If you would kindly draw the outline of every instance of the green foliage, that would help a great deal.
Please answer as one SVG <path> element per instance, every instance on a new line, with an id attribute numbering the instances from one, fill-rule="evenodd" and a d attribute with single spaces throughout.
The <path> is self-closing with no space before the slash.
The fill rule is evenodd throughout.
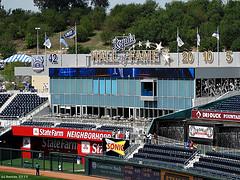
<path id="1" fill-rule="evenodd" d="M 27 48 L 32 48 L 36 46 L 36 36 L 34 34 L 28 33 L 25 38 L 25 43 Z"/>
<path id="2" fill-rule="evenodd" d="M 88 40 L 90 38 L 88 37 L 93 35 L 93 31 L 94 29 L 93 25 L 89 16 L 85 16 L 81 19 L 80 23 L 81 24 L 77 26 L 77 35 L 78 41 L 79 41 L 83 42 Z"/>
<path id="3" fill-rule="evenodd" d="M 157 43 L 162 42 L 163 46 L 169 48 L 171 52 L 175 52 L 177 48 L 176 45 L 176 32 L 179 27 L 179 35 L 184 42 L 184 46 L 178 49 L 181 51 L 194 49 L 196 45 L 196 31 L 198 26 L 201 39 L 201 43 L 200 50 L 209 50 L 216 51 L 216 38 L 212 38 L 212 33 L 215 32 L 218 25 L 220 32 L 220 50 L 233 48 L 238 50 L 238 37 L 240 33 L 240 1 L 229 0 L 227 4 L 223 4 L 221 0 L 190 0 L 186 2 L 180 1 L 169 1 L 164 8 L 160 7 L 154 0 L 146 0 L 144 4 L 139 4 L 117 5 L 106 15 L 106 8 L 108 5 L 108 0 L 91 0 L 91 2 L 87 0 L 34 0 L 34 3 L 40 8 L 41 12 L 35 13 L 19 9 L 8 11 L 0 8 L 0 37 L 2 42 L 0 42 L 0 54 L 5 57 L 11 55 L 16 51 L 15 46 L 12 40 L 16 40 L 23 39 L 26 48 L 31 48 L 36 47 L 36 32 L 35 27 L 40 27 L 39 34 L 39 46 L 43 49 L 44 35 L 45 31 L 49 37 L 55 33 L 63 32 L 77 24 L 77 34 L 78 42 L 84 42 L 89 40 L 96 30 L 101 32 L 100 36 L 102 41 L 106 44 L 111 44 L 112 39 L 116 36 L 131 33 L 136 35 L 137 40 L 145 41 L 147 40 Z M 91 7 L 88 4 L 91 3 Z"/>
<path id="4" fill-rule="evenodd" d="M 24 63 L 20 62 L 13 62 L 15 63 L 10 63 L 6 64 L 4 68 L 1 72 L 1 75 L 4 77 L 5 81 L 9 81 L 11 82 L 15 80 L 14 72 L 14 68 L 17 67 L 23 67 L 24 65 Z"/>
<path id="5" fill-rule="evenodd" d="M 6 33 L 1 36 L 0 37 L 1 41 L 0 42 L 0 54 L 3 59 L 4 59 L 16 53 L 16 47 L 12 40 L 9 37 Z"/>
<path id="6" fill-rule="evenodd" d="M 57 11 L 60 11 L 69 10 L 74 7 L 87 7 L 87 5 L 88 1 L 86 0 L 55 0 L 33 0 L 34 3 L 38 8 L 42 10 L 49 9 L 53 9 Z"/>
<path id="7" fill-rule="evenodd" d="M 238 38 L 234 40 L 232 44 L 230 49 L 233 51 L 240 51 L 240 39 L 238 36 Z"/>
<path id="8" fill-rule="evenodd" d="M 105 9 L 100 7 L 97 7 L 92 10 L 94 11 L 91 11 L 89 15 L 90 17 L 91 23 L 94 29 L 99 30 L 100 30 L 104 22 L 106 16 Z"/>
<path id="9" fill-rule="evenodd" d="M 90 53 L 90 49 L 88 47 L 84 47 L 79 44 L 77 44 L 77 53 L 80 54 L 86 54 Z M 75 46 L 70 46 L 68 50 L 68 53 L 71 54 L 75 54 L 76 53 L 76 49 Z"/>
<path id="10" fill-rule="evenodd" d="M 107 44 L 112 40 L 114 36 L 131 33 L 136 35 L 137 40 L 156 42 L 156 43 L 161 41 L 163 45 L 169 47 L 170 51 L 176 52 L 176 38 L 177 28 L 179 28 L 179 34 L 185 45 L 178 49 L 181 51 L 193 49 L 196 44 L 196 31 L 198 26 L 201 39 L 201 43 L 200 50 L 209 50 L 216 51 L 216 38 L 212 38 L 212 33 L 215 32 L 218 25 L 220 30 L 220 50 L 232 47 L 233 41 L 236 45 L 235 39 L 239 36 L 240 32 L 239 26 L 240 26 L 240 1 L 230 1 L 226 4 L 223 4 L 221 0 L 191 0 L 186 2 L 178 1 L 173 1 L 165 5 L 165 9 L 163 9 L 157 5 L 154 1 L 147 1 L 143 4 L 116 5 L 106 18 L 101 36 L 102 40 Z"/>

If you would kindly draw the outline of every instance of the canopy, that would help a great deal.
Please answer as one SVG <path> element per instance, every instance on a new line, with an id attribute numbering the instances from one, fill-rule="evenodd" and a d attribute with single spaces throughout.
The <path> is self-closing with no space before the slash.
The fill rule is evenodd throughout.
<path id="1" fill-rule="evenodd" d="M 24 54 L 17 54 L 13 55 L 10 57 L 3 60 L 4 63 L 15 62 L 19 61 L 20 62 L 31 62 L 32 61 L 32 57 Z"/>

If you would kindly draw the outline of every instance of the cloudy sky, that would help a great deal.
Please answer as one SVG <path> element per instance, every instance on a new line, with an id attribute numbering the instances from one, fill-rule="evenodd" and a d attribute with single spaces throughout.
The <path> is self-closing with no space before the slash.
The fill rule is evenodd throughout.
<path id="1" fill-rule="evenodd" d="M 2 4 L 3 4 L 5 9 L 12 9 L 21 8 L 27 10 L 37 11 L 39 9 L 33 5 L 33 0 L 2 0 Z M 144 0 L 109 0 L 110 4 L 110 9 L 116 5 L 117 4 L 135 3 L 143 3 L 146 1 Z M 166 2 L 170 2 L 173 0 L 155 0 L 161 5 L 159 6 L 164 7 L 164 5 Z"/>

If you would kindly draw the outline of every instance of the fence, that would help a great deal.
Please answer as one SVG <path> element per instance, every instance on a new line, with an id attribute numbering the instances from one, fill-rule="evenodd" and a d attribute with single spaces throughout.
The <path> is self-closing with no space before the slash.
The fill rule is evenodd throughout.
<path id="1" fill-rule="evenodd" d="M 78 155 L 74 154 L 70 154 L 55 152 L 51 152 L 47 155 L 42 151 L 25 150 L 6 148 L 0 148 L 0 165 L 24 168 L 35 168 L 36 163 L 40 164 L 40 169 L 42 170 L 59 171 L 67 173 L 81 173 L 81 174 L 85 172 L 85 167 L 82 163 L 82 157 Z"/>

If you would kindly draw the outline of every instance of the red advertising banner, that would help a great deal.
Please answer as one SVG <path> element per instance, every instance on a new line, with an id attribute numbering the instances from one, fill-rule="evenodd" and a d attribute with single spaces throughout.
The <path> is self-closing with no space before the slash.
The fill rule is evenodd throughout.
<path id="1" fill-rule="evenodd" d="M 98 142 L 102 142 L 102 138 L 111 138 L 112 136 L 112 132 L 105 131 L 89 130 L 66 129 L 64 128 L 53 128 L 41 127 L 21 126 L 12 126 L 12 132 L 14 136 L 36 137 L 51 138 L 60 138 L 64 139 L 81 140 L 91 141 Z"/>
<path id="2" fill-rule="evenodd" d="M 192 119 L 204 119 L 211 120 L 228 121 L 240 121 L 240 113 L 230 112 L 221 112 L 215 111 L 199 110 L 192 110 Z"/>

